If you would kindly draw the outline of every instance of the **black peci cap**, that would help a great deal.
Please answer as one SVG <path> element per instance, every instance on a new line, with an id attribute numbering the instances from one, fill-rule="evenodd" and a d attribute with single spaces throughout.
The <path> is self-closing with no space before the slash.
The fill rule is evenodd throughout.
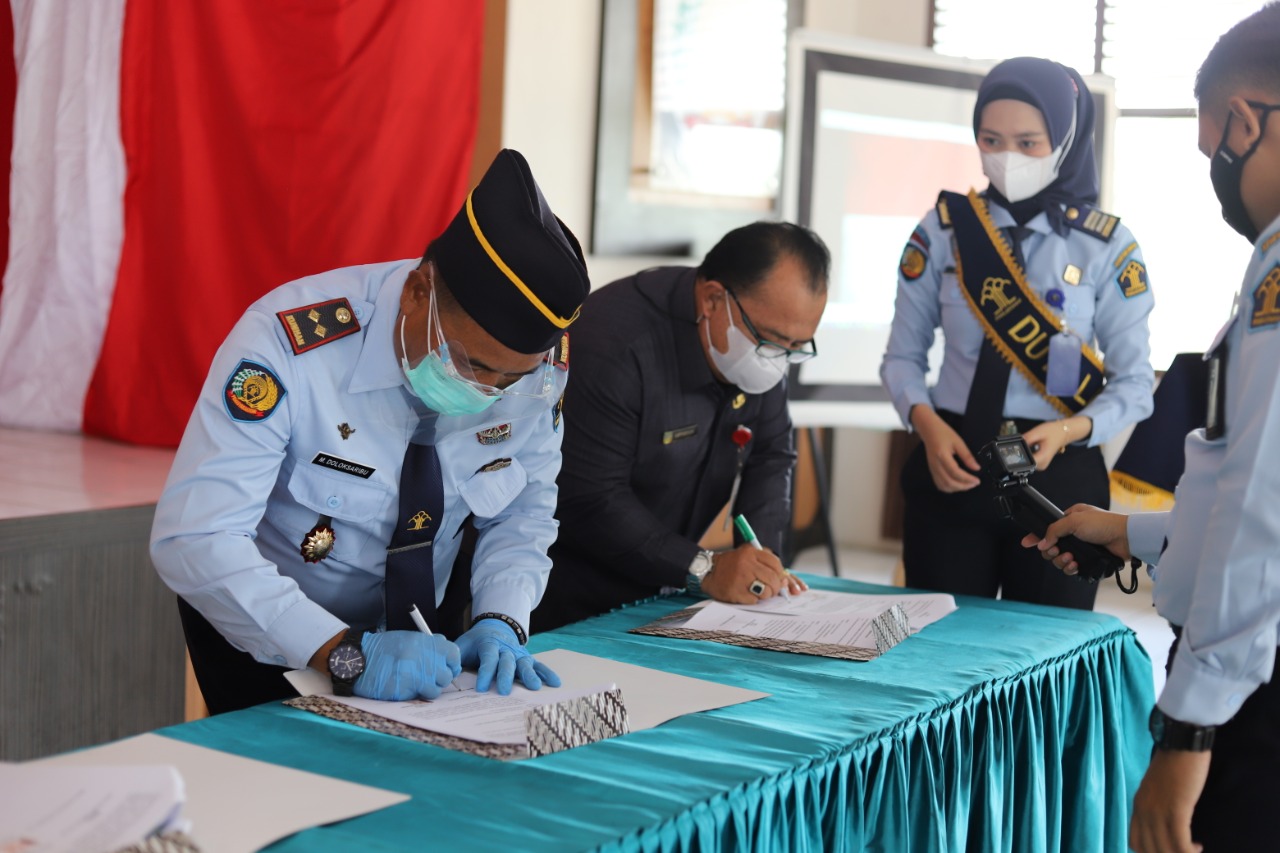
<path id="1" fill-rule="evenodd" d="M 506 347 L 528 355 L 552 348 L 574 321 L 590 287 L 582 249 L 571 231 L 552 213 L 523 156 L 512 149 L 502 149 L 441 236 L 432 245 L 434 263 L 460 306 L 487 332 Z"/>

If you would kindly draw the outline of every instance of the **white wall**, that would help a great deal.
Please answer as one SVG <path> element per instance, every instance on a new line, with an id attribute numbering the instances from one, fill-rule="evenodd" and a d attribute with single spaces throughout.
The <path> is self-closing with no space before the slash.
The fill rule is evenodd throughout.
<path id="1" fill-rule="evenodd" d="M 508 0 L 507 43 L 502 145 L 524 152 L 552 208 L 584 241 L 590 229 L 601 13 L 603 0 Z M 886 433 L 842 428 L 836 435 L 833 478 L 833 522 L 842 545 L 891 549 L 898 545 L 878 538 L 888 442 Z M 926 43 L 931 0 L 805 0 L 804 27 L 918 46 Z M 652 264 L 651 259 L 591 257 L 588 262 L 593 283 L 598 286 Z"/>

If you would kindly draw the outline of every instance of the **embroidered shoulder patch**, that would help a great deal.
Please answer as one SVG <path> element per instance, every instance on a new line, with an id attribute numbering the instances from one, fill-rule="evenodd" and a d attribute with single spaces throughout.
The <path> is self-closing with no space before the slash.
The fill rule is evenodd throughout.
<path id="1" fill-rule="evenodd" d="M 1117 276 L 1116 281 L 1123 296 L 1128 299 L 1147 292 L 1149 288 L 1147 275 L 1144 264 L 1134 258 L 1126 264 Z"/>
<path id="2" fill-rule="evenodd" d="M 1081 231 L 1105 242 L 1110 240 L 1116 227 L 1120 221 L 1119 217 L 1099 210 L 1090 206 L 1075 207 L 1071 206 L 1066 209 L 1064 216 L 1066 224 L 1072 228 Z"/>
<path id="3" fill-rule="evenodd" d="M 905 280 L 913 281 L 917 279 L 926 271 L 928 257 L 914 241 L 909 241 L 905 247 L 900 259 L 900 273 Z"/>
<path id="4" fill-rule="evenodd" d="M 1280 323 L 1280 264 L 1276 264 L 1259 283 L 1252 293 L 1252 310 L 1250 324 L 1251 330 L 1272 327 Z"/>
<path id="5" fill-rule="evenodd" d="M 224 388 L 223 400 L 228 413 L 233 420 L 245 422 L 260 422 L 266 420 L 274 411 L 286 395 L 287 391 L 276 375 L 266 366 L 243 358 L 230 376 Z"/>
<path id="6" fill-rule="evenodd" d="M 295 355 L 299 355 L 322 345 L 360 331 L 360 325 L 347 299 L 341 298 L 280 312 L 276 314 L 282 324 Z"/>

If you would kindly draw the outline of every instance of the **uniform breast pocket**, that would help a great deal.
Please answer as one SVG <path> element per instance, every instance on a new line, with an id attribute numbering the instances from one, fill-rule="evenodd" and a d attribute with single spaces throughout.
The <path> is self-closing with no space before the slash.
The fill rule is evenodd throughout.
<path id="1" fill-rule="evenodd" d="M 469 478 L 459 484 L 459 493 L 471 512 L 480 518 L 492 518 L 500 514 L 524 488 L 528 481 L 526 471 L 517 459 L 502 459 L 485 465 Z"/>
<path id="2" fill-rule="evenodd" d="M 393 497 L 390 490 L 382 484 L 344 475 L 330 474 L 316 467 L 299 465 L 290 477 L 288 486 L 290 494 L 301 505 L 315 512 L 317 517 L 323 515 L 332 518 L 335 534 L 334 552 L 336 556 L 349 557 L 358 552 L 384 518 Z"/>
<path id="3" fill-rule="evenodd" d="M 1082 283 L 1077 286 L 1064 285 L 1058 288 L 1062 298 L 1055 296 L 1053 287 L 1043 296 L 1052 308 L 1056 301 L 1062 306 L 1056 309 L 1066 318 L 1069 325 L 1091 329 L 1096 309 L 1097 292 L 1095 287 L 1087 283 Z"/>

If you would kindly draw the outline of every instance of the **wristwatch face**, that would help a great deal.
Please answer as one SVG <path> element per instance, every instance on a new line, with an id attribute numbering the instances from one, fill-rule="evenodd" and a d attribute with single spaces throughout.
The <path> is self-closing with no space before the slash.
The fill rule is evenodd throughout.
<path id="1" fill-rule="evenodd" d="M 707 575 L 713 566 L 713 561 L 711 556 L 707 551 L 702 551 L 696 555 L 693 561 L 688 572 L 700 581 Z"/>
<path id="2" fill-rule="evenodd" d="M 337 646 L 331 653 L 328 660 L 329 669 L 333 678 L 341 681 L 352 682 L 362 673 L 365 663 L 363 653 L 358 646 L 348 643 L 344 643 Z"/>

